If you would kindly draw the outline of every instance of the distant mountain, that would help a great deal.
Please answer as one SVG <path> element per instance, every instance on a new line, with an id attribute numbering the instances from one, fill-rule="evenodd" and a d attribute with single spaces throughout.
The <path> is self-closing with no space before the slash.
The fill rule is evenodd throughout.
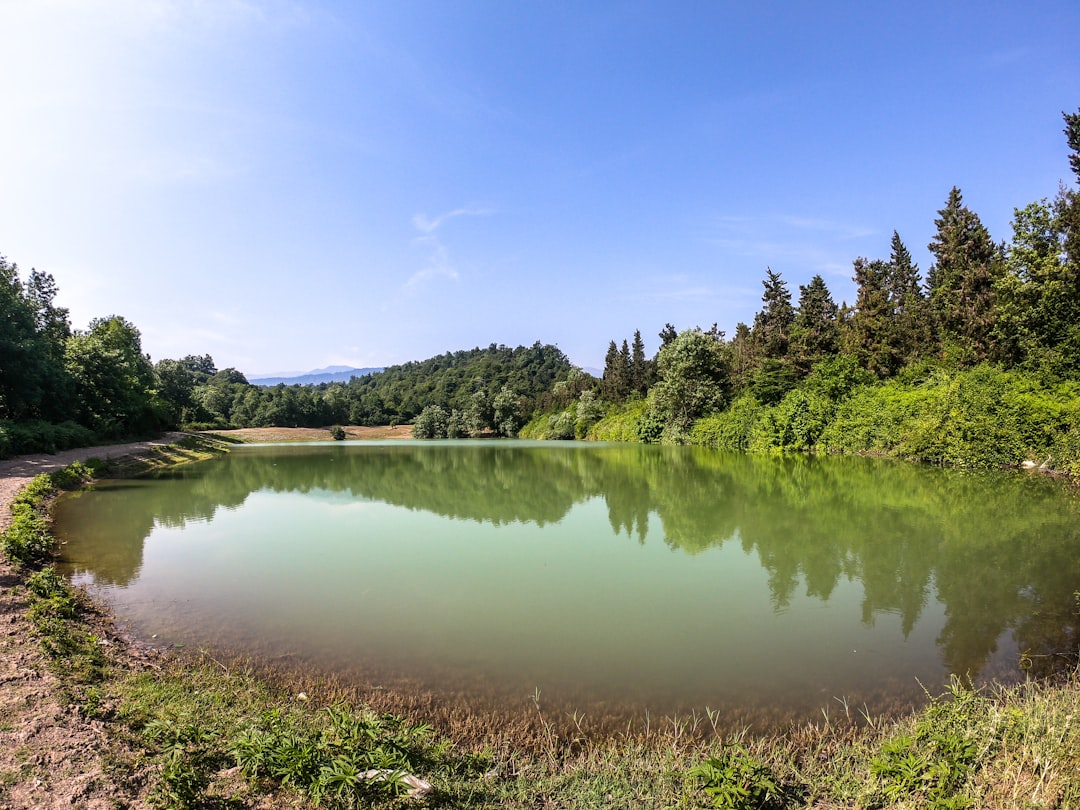
<path id="1" fill-rule="evenodd" d="M 364 376 L 384 371 L 384 368 L 356 368 L 345 366 L 331 366 L 307 372 L 285 373 L 273 376 L 255 376 L 247 378 L 250 383 L 257 386 L 270 387 L 283 383 L 287 385 L 314 385 L 332 382 L 348 382 L 351 378 Z"/>

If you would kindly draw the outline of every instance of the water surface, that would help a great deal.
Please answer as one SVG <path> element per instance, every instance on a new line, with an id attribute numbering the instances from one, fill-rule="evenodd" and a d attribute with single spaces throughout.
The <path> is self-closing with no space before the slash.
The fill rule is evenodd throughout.
<path id="1" fill-rule="evenodd" d="M 1016 474 L 973 474 L 856 458 L 759 458 L 698 448 L 476 441 L 247 446 L 155 478 L 106 483 L 57 505 L 56 526 L 72 578 L 105 599 L 136 634 L 163 643 L 220 649 L 332 671 L 397 688 L 418 688 L 493 704 L 540 692 L 557 703 L 606 714 L 680 712 L 707 707 L 756 722 L 812 717 L 845 703 L 881 712 L 914 705 L 956 673 L 978 680 L 1020 678 L 1020 664 L 1044 670 L 1078 638 L 1074 594 L 1080 587 L 1080 535 L 1076 503 L 1053 481 Z"/>

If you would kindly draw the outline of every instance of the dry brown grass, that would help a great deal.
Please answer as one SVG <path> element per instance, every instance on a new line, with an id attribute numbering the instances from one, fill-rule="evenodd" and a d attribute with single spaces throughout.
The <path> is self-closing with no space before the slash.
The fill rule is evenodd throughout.
<path id="1" fill-rule="evenodd" d="M 205 431 L 203 433 L 219 436 L 227 440 L 248 443 L 306 442 L 315 441 L 333 441 L 329 428 L 295 428 L 268 427 Z M 397 426 L 344 426 L 347 440 L 356 440 L 412 439 L 412 425 L 399 425 Z"/>

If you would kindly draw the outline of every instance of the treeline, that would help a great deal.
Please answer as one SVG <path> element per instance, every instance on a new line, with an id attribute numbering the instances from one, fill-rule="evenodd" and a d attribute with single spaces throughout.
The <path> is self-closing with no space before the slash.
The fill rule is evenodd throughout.
<path id="1" fill-rule="evenodd" d="M 1014 211 L 1012 241 L 997 243 L 954 186 L 935 220 L 936 231 L 928 247 L 934 259 L 924 278 L 900 236 L 893 232 L 887 259 L 854 259 L 855 300 L 837 305 L 821 275 L 800 286 L 797 301 L 780 273 L 767 268 L 761 307 L 751 324 L 739 323 L 730 339 L 720 330 L 664 328 L 657 356 L 641 364 L 639 349 L 610 342 L 603 378 L 588 397 L 532 419 L 524 435 L 564 438 L 567 420 L 575 421 L 575 435 L 610 439 L 710 444 L 740 450 L 826 449 L 853 452 L 878 452 L 944 463 L 1007 465 L 1043 452 L 1060 466 L 1080 463 L 1080 193 L 1063 186 L 1052 200 L 1045 198 Z M 1070 167 L 1080 180 L 1080 113 L 1064 115 Z"/>
<path id="2" fill-rule="evenodd" d="M 177 421 L 188 426 L 210 428 L 243 427 L 319 427 L 338 424 L 377 425 L 408 423 L 418 418 L 426 407 L 465 413 L 473 433 L 498 432 L 511 436 L 535 409 L 547 406 L 552 388 L 572 367 L 559 348 L 537 342 L 533 346 L 512 348 L 497 345 L 443 354 L 429 359 L 386 368 L 383 372 L 352 378 L 348 383 L 326 383 L 313 386 L 280 384 L 269 388 L 250 385 L 236 371 L 214 372 L 210 358 L 189 357 L 179 361 L 163 361 L 176 375 L 169 378 L 178 381 L 170 400 L 181 405 Z M 200 361 L 211 364 L 198 370 Z"/>
<path id="3" fill-rule="evenodd" d="M 119 315 L 95 319 L 86 330 L 72 330 L 66 309 L 55 305 L 57 287 L 51 275 L 32 270 L 24 283 L 16 266 L 0 255 L 0 455 L 88 445 L 94 441 L 155 432 L 168 422 L 168 406 L 156 392 L 156 375 L 148 357 L 142 352 L 139 331 Z"/>
<path id="4" fill-rule="evenodd" d="M 210 355 L 192 355 L 153 363 L 142 350 L 140 333 L 134 325 L 118 315 L 93 320 L 86 331 L 72 329 L 68 311 L 54 304 L 57 288 L 53 277 L 33 269 L 23 282 L 17 266 L 0 256 L 0 457 L 88 445 L 96 442 L 149 435 L 171 428 L 318 427 L 346 424 L 375 425 L 411 422 L 428 406 L 463 415 L 467 435 L 513 435 L 534 410 L 551 407 L 553 391 L 572 369 L 564 353 L 552 345 L 511 348 L 496 344 L 400 365 L 341 384 L 251 386 L 242 373 L 233 368 L 218 369 Z"/>

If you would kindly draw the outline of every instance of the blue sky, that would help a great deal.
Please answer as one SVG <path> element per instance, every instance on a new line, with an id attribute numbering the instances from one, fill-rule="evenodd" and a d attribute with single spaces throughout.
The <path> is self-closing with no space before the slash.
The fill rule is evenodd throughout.
<path id="1" fill-rule="evenodd" d="M 0 76 L 0 255 L 54 275 L 76 328 L 115 312 L 137 324 L 152 359 L 205 353 L 250 375 L 331 365 L 388 365 L 479 345 L 555 343 L 578 365 L 601 367 L 607 344 L 641 331 L 651 355 L 663 324 L 733 327 L 758 311 L 766 266 L 782 273 L 793 292 L 820 273 L 838 301 L 854 299 L 850 265 L 857 256 L 885 257 L 895 228 L 926 273 L 935 214 L 955 184 L 998 241 L 1009 238 L 1013 208 L 1053 194 L 1070 175 L 1060 113 L 1080 109 L 1080 4 L 1074 2 L 415 2 L 202 0 L 0 0 L 5 57 Z"/>

